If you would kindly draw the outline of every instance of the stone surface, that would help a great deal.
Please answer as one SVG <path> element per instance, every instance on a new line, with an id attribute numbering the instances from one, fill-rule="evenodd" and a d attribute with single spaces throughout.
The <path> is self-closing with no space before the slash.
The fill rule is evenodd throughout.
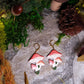
<path id="1" fill-rule="evenodd" d="M 75 54 L 75 58 L 73 62 L 73 69 L 74 81 L 75 84 L 84 84 L 84 62 L 77 62 L 77 56 Z"/>
<path id="2" fill-rule="evenodd" d="M 38 30 L 33 30 L 33 28 L 30 24 L 30 28 L 28 32 L 29 34 L 28 40 L 29 38 L 30 40 L 30 42 L 28 47 L 22 47 L 13 58 L 10 62 L 12 66 L 13 74 L 14 72 L 16 84 L 24 84 L 24 71 L 26 71 L 29 81 L 29 84 L 63 84 L 62 79 L 65 83 L 66 84 L 76 84 L 78 83 L 74 83 L 74 79 L 73 70 L 74 70 L 76 69 L 73 69 L 73 64 L 76 64 L 75 63 L 75 62 L 73 63 L 74 58 L 75 58 L 76 49 L 80 44 L 80 43 L 84 37 L 84 31 L 80 32 L 79 34 L 69 38 L 70 37 L 64 37 L 62 40 L 61 44 L 58 46 L 55 45 L 55 49 L 60 52 L 61 52 L 63 56 L 62 57 L 63 62 L 59 67 L 58 65 L 57 70 L 51 70 L 53 69 L 49 66 L 48 61 L 46 57 L 48 54 L 52 49 L 52 48 L 49 44 L 50 40 L 55 40 L 55 42 L 58 38 L 58 33 L 61 33 L 61 31 L 59 31 L 57 21 L 58 21 L 57 17 L 57 13 L 55 12 L 51 12 L 50 10 L 46 10 L 43 12 L 44 18 L 43 22 L 44 24 L 44 31 L 43 29 L 40 33 Z M 28 61 L 29 58 L 31 57 L 35 50 L 33 46 L 35 42 L 40 44 L 40 48 L 38 52 L 39 54 L 43 55 L 45 59 L 43 60 L 45 64 L 46 65 L 42 67 L 40 71 L 40 73 L 41 74 L 37 75 L 31 70 L 30 63 Z M 74 74 L 76 74 L 75 71 L 74 72 Z M 80 84 L 82 84 L 81 82 Z"/>

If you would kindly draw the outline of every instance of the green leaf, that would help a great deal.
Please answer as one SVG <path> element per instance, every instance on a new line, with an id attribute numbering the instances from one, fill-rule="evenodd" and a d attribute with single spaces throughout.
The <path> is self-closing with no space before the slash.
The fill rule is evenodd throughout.
<path id="1" fill-rule="evenodd" d="M 54 43 L 57 45 L 59 45 L 61 43 L 61 39 L 66 35 L 62 33 L 60 34 L 59 35 L 58 40 Z"/>
<path id="2" fill-rule="evenodd" d="M 26 45 L 24 42 L 24 47 L 27 47 L 29 44 L 30 40 L 29 39 Z"/>

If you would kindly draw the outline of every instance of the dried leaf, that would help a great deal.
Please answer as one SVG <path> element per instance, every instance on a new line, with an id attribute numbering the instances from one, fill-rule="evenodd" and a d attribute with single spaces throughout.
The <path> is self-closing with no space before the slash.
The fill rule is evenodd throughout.
<path id="1" fill-rule="evenodd" d="M 3 55 L 2 50 L 0 50 L 0 58 L 1 62 L 0 67 L 0 84 L 15 84 L 14 77 L 14 75 L 12 73 L 11 67 L 9 62 L 5 59 Z M 2 62 L 2 60 L 3 60 L 3 61 Z M 1 81 L 1 79 L 2 79 L 2 80 Z"/>

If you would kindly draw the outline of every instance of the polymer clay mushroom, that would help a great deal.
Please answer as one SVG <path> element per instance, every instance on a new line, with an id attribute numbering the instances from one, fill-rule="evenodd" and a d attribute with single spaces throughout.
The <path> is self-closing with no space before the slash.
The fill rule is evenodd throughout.
<path id="1" fill-rule="evenodd" d="M 57 67 L 61 62 L 62 64 L 62 59 L 60 57 L 56 57 L 56 58 L 52 56 L 53 57 L 50 57 L 48 61 L 49 61 L 50 66 L 51 66 L 55 71 Z"/>
<path id="2" fill-rule="evenodd" d="M 45 65 L 43 61 L 42 60 L 37 63 L 36 64 L 37 68 L 35 69 L 35 73 L 38 74 L 39 74 L 41 67 Z"/>
<path id="3" fill-rule="evenodd" d="M 61 62 L 62 64 L 62 59 L 60 57 L 56 57 L 58 58 L 54 59 L 55 67 L 57 67 Z"/>
<path id="4" fill-rule="evenodd" d="M 42 61 L 44 58 L 44 56 L 40 55 L 37 53 L 36 54 L 37 50 L 41 47 L 38 47 L 35 52 L 29 60 L 30 64 L 31 62 L 31 67 L 33 71 L 37 74 L 39 74 L 41 67 L 42 66 L 44 66 L 45 65 L 43 61 Z M 39 46 L 39 45 L 38 44 L 38 46 Z"/>
<path id="5" fill-rule="evenodd" d="M 61 53 L 54 49 L 54 45 L 51 44 L 52 39 L 50 42 L 50 46 L 52 46 L 53 50 L 50 50 L 52 51 L 48 54 L 47 59 L 48 57 L 48 61 L 51 67 L 55 70 L 56 70 L 56 69 L 58 65 L 58 64 L 62 62 L 62 59 L 60 57 L 63 55 Z"/>
<path id="6" fill-rule="evenodd" d="M 12 5 L 11 12 L 14 16 L 19 16 L 23 11 L 23 6 L 21 6 L 29 1 L 31 0 L 26 0 L 20 4 L 17 4 L 13 6 Z"/>

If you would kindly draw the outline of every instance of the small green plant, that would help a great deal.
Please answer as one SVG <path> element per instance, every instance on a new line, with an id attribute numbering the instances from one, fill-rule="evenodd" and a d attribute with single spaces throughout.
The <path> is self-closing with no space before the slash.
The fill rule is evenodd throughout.
<path id="1" fill-rule="evenodd" d="M 57 45 L 59 45 L 61 43 L 61 39 L 66 35 L 62 33 L 60 34 L 59 35 L 58 40 L 54 43 Z"/>
<path id="2" fill-rule="evenodd" d="M 25 26 L 27 23 L 27 18 L 23 18 L 19 16 L 19 18 L 18 16 L 14 22 L 14 18 L 12 15 L 10 19 L 3 19 L 5 18 L 1 19 L 5 26 L 5 31 L 7 35 L 5 36 L 7 36 L 6 45 L 10 44 L 8 43 L 13 43 L 13 46 L 15 44 L 19 45 L 21 43 L 25 44 L 26 38 L 28 37 L 27 30 L 25 27 Z M 25 23 L 22 23 L 22 19 L 23 21 Z M 23 17 L 23 14 L 22 15 Z"/>
<path id="3" fill-rule="evenodd" d="M 29 19 L 31 23 L 34 27 L 36 29 L 40 30 L 41 31 L 44 27 L 43 23 L 41 22 L 43 17 L 42 17 L 38 11 L 37 10 L 33 10 L 30 14 L 30 18 Z"/>

